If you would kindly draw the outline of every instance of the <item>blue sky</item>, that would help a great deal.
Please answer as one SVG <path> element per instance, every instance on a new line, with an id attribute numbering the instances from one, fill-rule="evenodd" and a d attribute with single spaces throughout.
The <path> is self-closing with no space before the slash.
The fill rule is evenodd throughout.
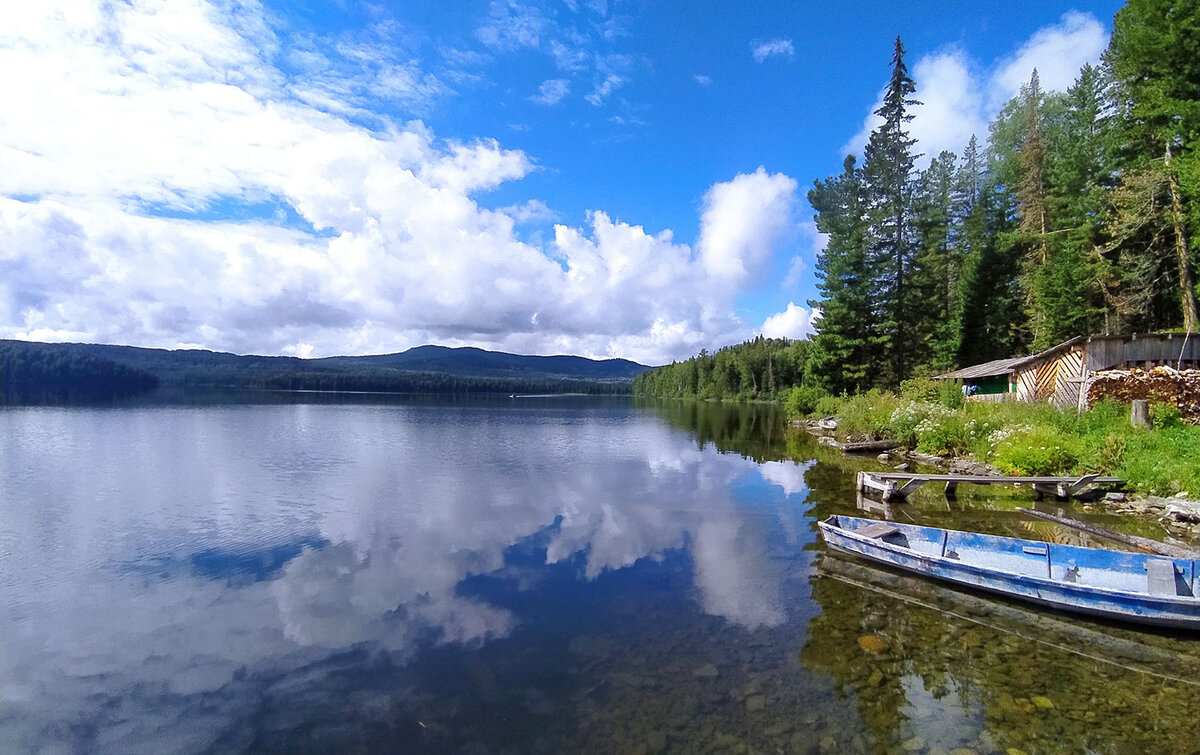
<path id="1" fill-rule="evenodd" d="M 573 353 L 659 363 L 762 334 L 801 337 L 811 331 L 814 257 L 821 244 L 804 197 L 813 180 L 838 172 L 844 152 L 860 150 L 889 70 L 893 39 L 901 35 L 921 101 L 912 128 L 924 153 L 962 149 L 1037 67 L 1045 88 L 1065 89 L 1083 63 L 1098 61 L 1120 3 L 691 3 L 592 1 L 211 3 L 200 0 L 142 0 L 113 4 L 50 0 L 8 9 L 0 31 L 0 174 L 0 336 L 310 356 L 395 351 L 423 343 L 470 345 L 528 353 Z"/>

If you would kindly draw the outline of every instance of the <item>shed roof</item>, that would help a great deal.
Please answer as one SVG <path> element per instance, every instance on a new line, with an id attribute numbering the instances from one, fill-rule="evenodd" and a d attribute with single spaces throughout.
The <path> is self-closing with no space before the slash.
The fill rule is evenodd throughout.
<path id="1" fill-rule="evenodd" d="M 967 367 L 954 371 L 934 376 L 934 379 L 974 379 L 1008 374 L 1012 374 L 1025 365 L 1039 361 L 1052 355 L 1086 338 L 1080 336 L 1044 350 L 1036 354 L 1020 357 L 1001 359 Z"/>
<path id="2" fill-rule="evenodd" d="M 1029 356 L 996 360 L 964 368 L 959 370 L 938 375 L 933 379 L 972 379 L 1013 373 L 1016 367 L 1030 358 Z"/>

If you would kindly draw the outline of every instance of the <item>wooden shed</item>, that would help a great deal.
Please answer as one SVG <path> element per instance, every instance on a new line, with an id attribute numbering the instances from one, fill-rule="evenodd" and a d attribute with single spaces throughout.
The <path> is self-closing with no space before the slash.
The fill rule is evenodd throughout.
<path id="1" fill-rule="evenodd" d="M 935 379 L 959 380 L 970 389 L 970 400 L 995 401 L 1048 401 L 1059 407 L 1077 406 L 1082 408 L 1086 400 L 1086 385 L 1091 375 L 1102 370 L 1121 368 L 1147 368 L 1164 365 L 1179 369 L 1200 368 L 1200 334 L 1155 333 L 1129 336 L 1080 336 L 1030 356 L 997 360 L 938 375 Z"/>

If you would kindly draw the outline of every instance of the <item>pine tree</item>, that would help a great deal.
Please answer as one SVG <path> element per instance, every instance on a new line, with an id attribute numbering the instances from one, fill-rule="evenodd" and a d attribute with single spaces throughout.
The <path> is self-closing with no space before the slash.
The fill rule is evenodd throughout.
<path id="1" fill-rule="evenodd" d="M 875 316 L 872 308 L 873 284 L 867 258 L 867 228 L 863 175 L 852 155 L 845 158 L 843 174 L 816 182 L 808 194 L 808 201 L 818 214 L 814 217 L 818 230 L 828 236 L 826 248 L 818 255 L 816 267 L 817 288 L 821 293 L 821 299 L 808 302 L 809 306 L 820 308 L 823 316 L 814 323 L 815 331 L 808 357 L 808 381 L 831 392 L 857 392 L 871 386 L 878 374 L 880 353 Z"/>
<path id="2" fill-rule="evenodd" d="M 875 111 L 884 121 L 870 136 L 866 146 L 863 171 L 868 190 L 871 233 L 871 261 L 875 274 L 881 344 L 888 354 L 883 378 L 887 384 L 895 384 L 909 375 L 912 360 L 906 340 L 911 294 L 906 285 L 914 248 L 911 209 L 914 163 L 917 156 L 913 151 L 916 140 L 910 137 L 906 127 L 913 117 L 907 109 L 921 103 L 909 97 L 915 90 L 915 85 L 906 68 L 902 40 L 897 36 L 892 59 L 892 74 L 881 107 Z"/>
<path id="3" fill-rule="evenodd" d="M 1169 259 L 1173 271 L 1164 282 L 1175 289 L 1180 319 L 1169 318 L 1192 332 L 1199 327 L 1195 272 L 1200 252 L 1200 169 L 1197 165 L 1200 142 L 1200 17 L 1193 0 L 1130 0 L 1114 19 L 1113 33 L 1105 58 L 1117 90 L 1123 152 L 1121 185 L 1113 192 L 1107 227 L 1114 240 L 1107 253 L 1127 251 L 1142 271 L 1164 270 Z"/>

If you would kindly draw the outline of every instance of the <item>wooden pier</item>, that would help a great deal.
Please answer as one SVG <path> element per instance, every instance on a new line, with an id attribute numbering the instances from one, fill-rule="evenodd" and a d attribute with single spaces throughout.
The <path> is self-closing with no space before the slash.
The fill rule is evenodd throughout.
<path id="1" fill-rule="evenodd" d="M 945 484 L 945 493 L 948 498 L 955 497 L 958 484 L 990 485 L 1005 484 L 1030 486 L 1039 496 L 1050 495 L 1062 500 L 1075 497 L 1093 485 L 1118 485 L 1123 482 L 1121 478 L 1091 474 L 1078 477 L 1060 476 L 1004 476 L 886 473 L 859 471 L 857 475 L 857 492 L 881 494 L 883 501 L 896 501 L 905 499 L 912 491 L 924 484 L 932 482 Z"/>

